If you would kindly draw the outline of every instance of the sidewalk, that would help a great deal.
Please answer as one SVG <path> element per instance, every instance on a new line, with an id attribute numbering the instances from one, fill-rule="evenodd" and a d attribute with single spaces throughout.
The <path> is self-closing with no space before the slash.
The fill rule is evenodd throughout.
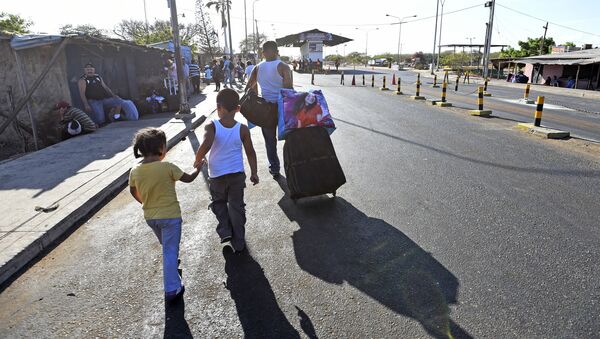
<path id="1" fill-rule="evenodd" d="M 0 164 L 0 214 L 4 216 L 0 224 L 0 286 L 56 240 L 91 214 L 99 204 L 121 189 L 127 181 L 129 169 L 139 160 L 134 158 L 131 146 L 132 139 L 136 131 L 144 127 L 154 126 L 162 128 L 167 135 L 168 147 L 173 147 L 192 129 L 202 124 L 208 115 L 214 110 L 216 93 L 206 90 L 204 100 L 191 109 L 197 117 L 186 121 L 170 118 L 172 114 L 159 114 L 149 119 L 113 123 L 91 134 L 79 136 L 8 162 Z M 47 211 L 36 211 L 36 207 L 42 207 Z"/>

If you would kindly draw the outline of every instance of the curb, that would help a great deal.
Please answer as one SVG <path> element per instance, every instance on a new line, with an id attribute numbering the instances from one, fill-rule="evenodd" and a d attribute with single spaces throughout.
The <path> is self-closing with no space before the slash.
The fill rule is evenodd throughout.
<path id="1" fill-rule="evenodd" d="M 47 249 L 54 245 L 55 241 L 61 238 L 62 236 L 75 229 L 86 219 L 94 213 L 109 199 L 122 189 L 127 182 L 130 167 L 128 162 L 125 166 L 112 168 L 106 171 L 118 172 L 123 171 L 116 179 L 109 183 L 100 191 L 83 203 L 75 210 L 60 220 L 46 231 L 45 233 L 26 246 L 26 247 L 0 267 L 0 292 L 4 289 L 9 281 L 32 261 Z M 167 148 L 170 149 L 180 142 L 182 138 L 188 134 L 191 130 L 196 128 L 205 122 L 208 116 L 202 115 L 194 121 L 190 121 L 190 126 L 180 131 L 167 141 Z"/>
<path id="2" fill-rule="evenodd" d="M 518 129 L 522 130 L 534 135 L 549 139 L 562 139 L 570 137 L 570 132 L 553 129 L 542 127 L 535 126 L 531 123 L 520 123 L 516 125 Z"/>

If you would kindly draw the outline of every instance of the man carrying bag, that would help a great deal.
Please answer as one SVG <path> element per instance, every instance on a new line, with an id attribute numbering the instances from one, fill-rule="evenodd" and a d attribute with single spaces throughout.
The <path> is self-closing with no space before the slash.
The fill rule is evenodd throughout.
<path id="1" fill-rule="evenodd" d="M 263 136 L 265 140 L 267 155 L 269 162 L 269 171 L 274 178 L 280 177 L 280 162 L 277 153 L 277 140 L 276 136 L 277 118 L 277 105 L 280 89 L 285 88 L 293 89 L 293 83 L 292 73 L 290 67 L 279 59 L 278 54 L 278 48 L 276 42 L 272 41 L 268 41 L 263 44 L 263 55 L 265 60 L 261 62 L 253 69 L 245 89 L 246 93 L 241 100 L 241 107 L 240 111 L 247 120 L 261 127 Z M 258 84 L 260 88 L 260 98 L 256 92 L 256 85 Z"/>

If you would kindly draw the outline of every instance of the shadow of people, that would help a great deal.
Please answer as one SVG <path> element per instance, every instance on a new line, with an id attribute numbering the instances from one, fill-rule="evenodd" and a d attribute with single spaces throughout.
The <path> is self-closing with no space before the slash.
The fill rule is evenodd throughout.
<path id="1" fill-rule="evenodd" d="M 185 319 L 185 303 L 183 298 L 172 304 L 166 303 L 165 306 L 165 321 L 164 338 L 193 338 L 193 336 L 188 325 L 187 321 Z"/>
<path id="2" fill-rule="evenodd" d="M 318 339 L 313 323 L 305 312 L 297 306 L 294 307 L 298 310 L 298 315 L 301 327 L 304 332 L 309 339 Z"/>
<path id="3" fill-rule="evenodd" d="M 289 199 L 287 194 L 278 204 L 290 220 L 298 223 L 300 229 L 294 232 L 292 238 L 297 262 L 303 270 L 329 283 L 340 284 L 346 282 L 397 313 L 417 320 L 429 334 L 436 338 L 472 338 L 469 334 L 452 321 L 448 304 L 456 304 L 459 284 L 457 278 L 429 254 L 396 228 L 382 220 L 369 217 L 342 198 L 310 198 L 295 204 Z M 281 179 L 282 190 L 288 192 Z"/>
<path id="4" fill-rule="evenodd" d="M 235 303 L 237 311 L 244 333 L 244 338 L 300 338 L 299 334 L 289 322 L 277 303 L 275 296 L 261 266 L 256 262 L 247 250 L 239 254 L 234 254 L 232 248 L 226 245 L 223 249 L 223 255 L 225 259 L 225 271 L 227 275 L 226 287 L 230 292 L 231 296 Z"/>

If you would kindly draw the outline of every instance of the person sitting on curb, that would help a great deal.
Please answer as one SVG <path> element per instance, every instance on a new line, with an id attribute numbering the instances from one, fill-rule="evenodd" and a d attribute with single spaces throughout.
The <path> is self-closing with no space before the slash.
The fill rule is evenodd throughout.
<path id="1" fill-rule="evenodd" d="M 92 114 L 92 119 L 96 124 L 101 125 L 106 122 L 105 108 L 109 109 L 117 106 L 121 106 L 125 112 L 124 116 L 124 120 L 138 120 L 139 114 L 135 105 L 132 101 L 123 99 L 113 93 L 111 89 L 107 86 L 99 75 L 95 73 L 95 68 L 92 63 L 87 63 L 84 67 L 84 74 L 78 82 L 79 90 L 81 99 L 84 105 L 85 111 Z"/>
<path id="2" fill-rule="evenodd" d="M 71 106 L 67 101 L 60 101 L 55 106 L 55 108 L 58 112 L 60 116 L 60 120 L 63 140 L 77 135 L 94 132 L 97 128 L 97 126 L 87 114 L 79 109 Z"/>

